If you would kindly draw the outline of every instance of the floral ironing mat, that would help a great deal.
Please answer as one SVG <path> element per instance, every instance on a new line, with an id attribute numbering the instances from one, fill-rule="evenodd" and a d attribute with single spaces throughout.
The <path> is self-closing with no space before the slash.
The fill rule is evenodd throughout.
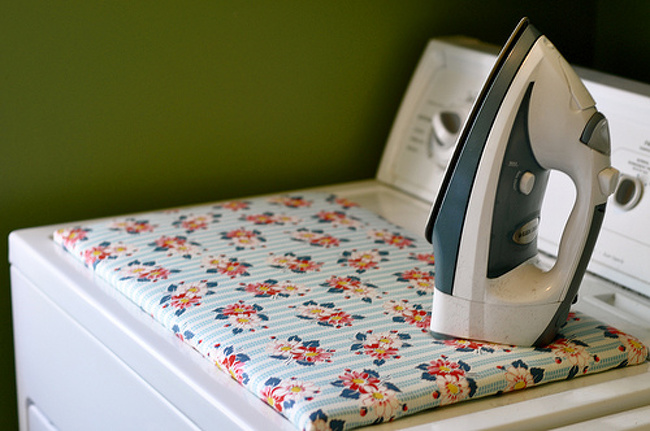
<path id="1" fill-rule="evenodd" d="M 144 310 L 302 430 L 321 429 L 341 430 L 392 420 L 427 409 L 644 362 L 649 351 L 637 339 L 581 314 L 572 314 L 553 344 L 543 348 L 524 348 L 459 340 L 437 341 L 428 333 L 435 269 L 429 243 L 347 200 L 326 194 L 312 193 L 300 195 L 258 198 L 158 212 L 56 231 L 53 239 Z"/>

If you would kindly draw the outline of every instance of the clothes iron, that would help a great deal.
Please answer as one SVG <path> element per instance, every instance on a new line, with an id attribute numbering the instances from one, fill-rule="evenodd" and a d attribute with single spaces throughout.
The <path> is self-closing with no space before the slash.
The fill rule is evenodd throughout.
<path id="1" fill-rule="evenodd" d="M 595 102 L 575 72 L 551 43 L 524 18 L 518 25 L 499 55 L 494 67 L 474 105 L 461 133 L 427 223 L 426 236 L 433 246 L 436 261 L 435 288 L 430 329 L 435 336 L 463 338 L 518 345 L 545 345 L 553 340 L 559 327 L 566 321 L 570 306 L 576 295 L 597 238 L 604 215 L 607 198 L 617 186 L 618 171 L 610 166 L 610 145 L 607 119 L 595 108 Z M 536 240 L 541 208 L 549 173 L 553 169 L 566 173 L 574 181 L 577 197 L 560 241 L 557 260 L 550 270 L 540 268 Z"/>

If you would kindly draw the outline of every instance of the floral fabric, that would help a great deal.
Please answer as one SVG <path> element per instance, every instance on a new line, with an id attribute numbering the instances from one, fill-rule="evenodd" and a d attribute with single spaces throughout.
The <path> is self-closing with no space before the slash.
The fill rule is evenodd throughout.
<path id="1" fill-rule="evenodd" d="M 423 239 L 344 199 L 317 193 L 301 195 L 250 199 L 158 212 L 55 231 L 54 240 L 222 370 L 296 425 L 299 430 L 339 430 L 388 421 L 427 409 L 644 362 L 649 351 L 637 339 L 580 314 L 571 314 L 559 337 L 545 348 L 526 348 L 458 340 L 437 341 L 428 333 L 435 269 L 430 245 Z"/>

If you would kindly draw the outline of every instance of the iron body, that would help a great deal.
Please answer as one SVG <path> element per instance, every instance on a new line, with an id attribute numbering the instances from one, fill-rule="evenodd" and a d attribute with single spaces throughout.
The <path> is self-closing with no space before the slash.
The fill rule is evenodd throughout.
<path id="1" fill-rule="evenodd" d="M 551 342 L 567 317 L 571 303 L 575 298 L 601 226 L 608 196 L 614 191 L 618 178 L 618 171 L 610 166 L 610 146 L 607 119 L 595 108 L 595 102 L 577 75 L 551 43 L 524 18 L 502 50 L 463 128 L 427 223 L 426 238 L 432 242 L 436 261 L 436 281 L 430 330 L 434 335 L 482 340 L 497 343 L 524 345 L 542 345 Z M 556 264 L 549 270 L 540 268 L 536 240 L 541 208 L 549 173 L 552 169 L 562 171 L 571 178 L 576 188 L 577 197 L 563 233 Z"/>

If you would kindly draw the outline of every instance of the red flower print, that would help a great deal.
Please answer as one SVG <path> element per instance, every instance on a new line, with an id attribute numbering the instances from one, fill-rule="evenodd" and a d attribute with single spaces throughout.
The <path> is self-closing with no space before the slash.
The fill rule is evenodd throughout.
<path id="1" fill-rule="evenodd" d="M 414 269 L 408 270 L 401 273 L 396 273 L 397 277 L 397 281 L 405 282 L 409 283 L 408 289 L 415 289 L 419 295 L 424 295 L 433 292 L 435 279 L 433 271 L 422 271 L 416 268 Z"/>
<path id="2" fill-rule="evenodd" d="M 377 388 L 378 388 L 381 382 L 380 379 L 371 375 L 367 372 L 362 372 L 350 370 L 346 370 L 345 374 L 339 377 L 341 380 L 343 386 L 351 390 L 363 393 L 368 393 Z"/>
<path id="3" fill-rule="evenodd" d="M 253 327 L 258 325 L 260 321 L 259 315 L 255 314 L 236 314 L 231 316 L 230 316 L 228 320 L 233 327 L 237 330 L 251 329 Z"/>
<path id="4" fill-rule="evenodd" d="M 316 320 L 319 325 L 329 326 L 339 328 L 346 326 L 351 326 L 355 320 L 363 319 L 365 317 L 361 315 L 352 315 L 338 308 L 334 308 L 334 304 L 331 303 L 319 305 L 313 301 L 309 301 L 298 307 L 298 313 L 297 317 L 304 319 Z"/>
<path id="5" fill-rule="evenodd" d="M 349 277 L 341 277 L 333 276 L 320 286 L 329 287 L 328 292 L 333 293 L 343 293 L 346 300 L 354 296 L 359 297 L 362 301 L 370 303 L 375 298 L 380 298 L 380 293 L 388 293 L 386 292 L 379 292 L 377 286 L 367 283 L 363 283 L 359 278 L 351 276 Z"/>
<path id="6" fill-rule="evenodd" d="M 523 389 L 533 386 L 543 380 L 545 372 L 544 368 L 535 367 L 531 367 L 521 359 L 519 359 L 507 366 L 497 366 L 498 369 L 505 371 L 504 375 L 506 382 L 505 392 L 508 392 Z"/>
<path id="7" fill-rule="evenodd" d="M 395 246 L 401 249 L 405 247 L 413 247 L 414 243 L 413 239 L 404 236 L 398 233 L 392 233 L 386 230 L 373 230 L 368 231 L 368 236 L 374 239 L 376 243 L 382 243 Z"/>
<path id="8" fill-rule="evenodd" d="M 319 271 L 324 262 L 318 262 L 312 261 L 310 256 L 302 256 L 298 257 L 291 253 L 287 253 L 284 255 L 278 256 L 272 255 L 269 257 L 268 262 L 270 266 L 278 268 L 285 268 L 297 273 L 303 273 L 313 271 Z"/>
<path id="9" fill-rule="evenodd" d="M 592 357 L 587 351 L 584 345 L 574 340 L 559 339 L 548 346 L 559 361 L 568 360 L 570 364 L 577 366 L 579 370 L 586 372 L 590 361 Z"/>
<path id="10" fill-rule="evenodd" d="M 403 314 L 406 322 L 419 328 L 427 329 L 430 325 L 430 321 L 431 317 L 427 311 L 423 309 L 410 309 Z"/>
<path id="11" fill-rule="evenodd" d="M 257 313 L 256 309 L 252 306 L 244 303 L 241 300 L 240 302 L 233 304 L 228 305 L 219 310 L 224 316 L 242 315 L 251 315 Z"/>
<path id="12" fill-rule="evenodd" d="M 506 376 L 507 384 L 506 391 L 511 391 L 523 389 L 533 386 L 535 384 L 533 375 L 531 373 L 528 369 L 523 367 L 519 367 L 509 366 L 506 370 Z"/>
<path id="13" fill-rule="evenodd" d="M 334 222 L 338 220 L 344 219 L 346 216 L 346 214 L 342 212 L 336 211 L 320 211 L 317 215 L 317 216 L 321 221 Z"/>
<path id="14" fill-rule="evenodd" d="M 185 215 L 181 216 L 178 220 L 171 224 L 175 226 L 184 230 L 188 233 L 192 233 L 201 230 L 205 230 L 210 226 L 208 225 L 216 220 L 220 215 L 208 214 L 201 215 Z"/>
<path id="15" fill-rule="evenodd" d="M 222 265 L 217 268 L 220 273 L 226 275 L 230 276 L 232 278 L 239 275 L 248 275 L 247 270 L 248 266 L 240 262 L 234 261 L 230 261 L 223 265 Z"/>
<path id="16" fill-rule="evenodd" d="M 373 412 L 378 418 L 382 418 L 384 420 L 390 420 L 394 418 L 396 414 L 400 409 L 401 405 L 400 401 L 397 399 L 396 392 L 388 388 L 382 387 L 378 387 L 360 396 L 360 401 L 363 408 Z"/>
<path id="17" fill-rule="evenodd" d="M 301 345 L 301 341 L 298 339 L 291 339 L 286 341 L 280 340 L 275 340 L 268 346 L 268 350 L 276 356 L 285 357 L 292 356 L 292 352 L 296 350 Z"/>
<path id="18" fill-rule="evenodd" d="M 335 247 L 339 246 L 342 240 L 331 236 L 320 231 L 311 231 L 307 229 L 300 229 L 291 235 L 294 240 L 309 243 L 310 245 L 328 248 L 331 247 Z M 343 241 L 348 241 L 345 238 Z"/>
<path id="19" fill-rule="evenodd" d="M 148 272 L 150 268 L 149 266 L 142 265 L 134 263 L 120 270 L 121 274 L 125 276 L 125 278 L 145 278 L 145 276 Z"/>
<path id="20" fill-rule="evenodd" d="M 201 254 L 201 249 L 199 248 L 197 243 L 188 241 L 185 237 L 179 236 L 172 237 L 168 236 L 162 236 L 149 245 L 155 247 L 154 251 L 165 251 L 169 252 L 168 256 L 177 255 L 187 258 L 191 258 L 191 256 Z"/>
<path id="21" fill-rule="evenodd" d="M 244 228 L 241 228 L 230 231 L 221 233 L 222 239 L 231 240 L 233 245 L 235 245 L 237 249 L 254 248 L 258 246 L 265 241 L 260 232 L 255 230 L 248 230 Z"/>
<path id="22" fill-rule="evenodd" d="M 455 403 L 470 397 L 470 393 L 473 391 L 469 380 L 462 376 L 447 374 L 437 376 L 436 383 L 437 383 L 438 391 L 433 393 L 434 398 L 440 398 L 440 405 L 446 405 Z"/>
<path id="23" fill-rule="evenodd" d="M 202 266 L 207 268 L 206 272 L 210 273 L 214 273 L 216 272 L 220 274 L 229 276 L 231 279 L 239 276 L 249 276 L 248 270 L 252 265 L 242 261 L 240 261 L 236 258 L 229 258 L 223 255 L 217 257 L 209 256 L 203 259 Z"/>
<path id="24" fill-rule="evenodd" d="M 301 345 L 292 352 L 292 359 L 298 361 L 310 363 L 323 362 L 329 362 L 332 355 L 332 353 L 322 348 L 310 345 L 309 346 Z"/>
<path id="25" fill-rule="evenodd" d="M 297 223 L 301 220 L 299 218 L 282 214 L 274 214 L 270 212 L 267 212 L 259 214 L 244 215 L 239 219 L 242 220 L 247 221 L 257 225 L 269 225 L 271 224 L 282 225 L 290 223 Z"/>
<path id="26" fill-rule="evenodd" d="M 291 224 L 289 223 L 296 224 L 302 221 L 300 218 L 294 216 L 290 216 L 282 214 L 279 214 L 275 216 L 275 223 L 278 224 Z"/>
<path id="27" fill-rule="evenodd" d="M 262 213 L 264 214 L 250 215 L 244 216 L 245 220 L 259 225 L 272 224 L 276 222 L 275 216 L 271 213 Z"/>
<path id="28" fill-rule="evenodd" d="M 110 252 L 108 246 L 103 246 L 99 245 L 101 246 L 92 247 L 88 249 L 84 250 L 83 254 L 85 263 L 90 266 L 94 266 L 100 261 L 105 259 L 110 256 Z"/>
<path id="29" fill-rule="evenodd" d="M 374 250 L 362 251 L 353 250 L 351 251 L 344 251 L 341 258 L 336 262 L 338 263 L 355 269 L 357 273 L 362 273 L 368 270 L 379 268 L 379 263 L 389 260 L 385 257 L 389 254 L 385 251 Z"/>
<path id="30" fill-rule="evenodd" d="M 151 225 L 147 222 L 133 222 L 135 223 L 131 224 L 126 227 L 126 231 L 129 233 L 136 233 L 151 232 L 154 230 L 154 226 Z"/>
<path id="31" fill-rule="evenodd" d="M 68 248 L 76 244 L 77 242 L 82 241 L 87 239 L 87 234 L 88 230 L 80 228 L 74 228 L 72 229 L 60 229 L 55 232 L 54 238 L 65 247 Z"/>
<path id="32" fill-rule="evenodd" d="M 311 206 L 312 202 L 299 197 L 295 198 L 285 198 L 282 203 L 286 206 L 289 207 L 294 208 L 307 207 Z"/>
<path id="33" fill-rule="evenodd" d="M 311 241 L 311 244 L 328 248 L 331 247 L 335 247 L 340 245 L 340 240 L 334 237 L 327 235 L 325 235 Z"/>
<path id="34" fill-rule="evenodd" d="M 302 305 L 299 309 L 301 315 L 307 318 L 314 318 L 320 320 L 322 320 L 323 315 L 325 318 L 329 315 L 330 309 L 319 305 L 314 303 L 309 303 Z"/>
<path id="35" fill-rule="evenodd" d="M 150 282 L 148 281 L 156 282 L 162 279 L 166 279 L 173 273 L 179 272 L 179 270 L 172 270 L 159 266 L 154 266 L 154 262 L 142 264 L 137 260 L 130 263 L 125 267 L 114 269 L 122 274 L 122 279 L 129 279 L 134 278 L 141 282 Z"/>
<path id="36" fill-rule="evenodd" d="M 230 202 L 225 202 L 215 206 L 216 208 L 227 209 L 233 211 L 233 212 L 249 208 L 249 202 L 243 201 L 228 201 Z"/>
<path id="37" fill-rule="evenodd" d="M 318 271 L 323 264 L 324 263 L 315 262 L 310 259 L 303 258 L 299 258 L 287 265 L 288 269 L 289 269 L 295 272 L 299 272 Z"/>
<path id="38" fill-rule="evenodd" d="M 169 249 L 175 248 L 183 245 L 186 243 L 186 239 L 181 237 L 173 237 L 163 236 L 155 240 L 155 245 L 160 248 Z"/>
<path id="39" fill-rule="evenodd" d="M 425 263 L 429 265 L 434 265 L 435 263 L 434 254 L 420 253 L 418 254 L 412 254 L 410 258 Z"/>
<path id="40" fill-rule="evenodd" d="M 313 202 L 306 200 L 301 197 L 277 196 L 278 197 L 273 197 L 269 199 L 269 203 L 283 205 L 287 207 L 292 208 L 310 207 Z"/>
<path id="41" fill-rule="evenodd" d="M 193 232 L 200 229 L 206 229 L 207 227 L 207 222 L 205 217 L 197 217 L 193 219 L 189 219 L 182 222 L 182 227 L 187 230 Z"/>
<path id="42" fill-rule="evenodd" d="M 638 339 L 634 337 L 627 334 L 620 334 L 619 338 L 624 346 L 628 354 L 628 363 L 632 365 L 635 364 L 639 364 L 645 362 L 648 355 L 648 348 Z"/>
<path id="43" fill-rule="evenodd" d="M 281 391 L 276 390 L 276 388 L 269 386 L 265 386 L 261 392 L 261 396 L 262 400 L 266 402 L 269 406 L 273 407 L 276 411 L 281 412 L 283 411 L 283 404 L 286 394 Z"/>
<path id="44" fill-rule="evenodd" d="M 428 279 L 433 278 L 433 274 L 429 272 L 422 271 L 417 269 L 412 269 L 398 274 L 401 280 L 409 281 L 423 279 Z"/>
<path id="45" fill-rule="evenodd" d="M 398 349 L 390 345 L 381 343 L 375 343 L 371 344 L 364 345 L 364 352 L 365 354 L 378 359 L 386 359 L 395 357 L 399 358 L 398 354 Z"/>
<path id="46" fill-rule="evenodd" d="M 354 320 L 353 316 L 349 314 L 342 311 L 336 311 L 330 314 L 321 314 L 318 319 L 319 321 L 332 326 L 339 328 L 345 326 L 350 326 Z"/>
<path id="47" fill-rule="evenodd" d="M 358 287 L 362 284 L 360 279 L 356 277 L 343 277 L 331 276 L 326 282 L 326 284 L 335 289 L 339 289 L 344 291 L 353 289 Z"/>
<path id="48" fill-rule="evenodd" d="M 410 336 L 406 334 L 400 334 L 395 331 L 374 334 L 372 331 L 368 331 L 366 337 L 368 342 L 372 344 L 379 343 L 377 344 L 389 345 L 397 347 L 401 347 L 405 344 L 403 340 L 410 339 Z"/>
<path id="49" fill-rule="evenodd" d="M 229 346 L 222 350 L 218 349 L 221 345 L 217 344 L 214 349 L 208 352 L 207 356 L 213 359 L 214 363 L 219 369 L 228 373 L 233 379 L 242 384 L 248 384 L 249 378 L 245 370 L 245 363 L 251 359 L 245 353 L 236 353 L 233 346 Z"/>
<path id="50" fill-rule="evenodd" d="M 366 255 L 357 258 L 348 260 L 348 265 L 361 271 L 364 271 L 370 269 L 377 268 L 379 263 L 373 260 L 369 259 L 370 256 Z"/>
<path id="51" fill-rule="evenodd" d="M 279 256 L 271 255 L 268 260 L 269 265 L 275 267 L 287 267 L 291 264 L 296 261 L 295 255 L 288 253 L 289 254 Z"/>
<path id="52" fill-rule="evenodd" d="M 465 375 L 465 371 L 458 362 L 450 361 L 446 359 L 439 359 L 430 362 L 426 367 L 426 372 L 432 375 L 446 375 L 461 376 Z"/>
<path id="53" fill-rule="evenodd" d="M 237 359 L 237 355 L 232 354 L 224 357 L 221 361 L 217 362 L 217 364 L 221 369 L 226 371 L 235 380 L 243 384 L 245 378 L 244 367 L 244 363 Z"/>
<path id="54" fill-rule="evenodd" d="M 227 328 L 233 327 L 232 332 L 236 335 L 246 331 L 254 332 L 256 327 L 260 326 L 261 322 L 268 320 L 268 316 L 260 312 L 264 309 L 257 304 L 249 305 L 240 300 L 236 303 L 220 307 L 214 310 L 217 314 L 215 318 L 218 320 L 225 320 L 228 322 L 223 326 Z M 262 326 L 263 330 L 268 327 Z"/>
<path id="55" fill-rule="evenodd" d="M 157 281 L 163 279 L 167 279 L 171 273 L 170 270 L 163 267 L 156 267 L 138 277 L 140 278 L 145 278 L 151 281 Z"/>
<path id="56" fill-rule="evenodd" d="M 351 229 L 355 229 L 360 226 L 360 222 L 353 218 L 348 216 L 345 212 L 337 211 L 321 211 L 314 216 L 322 223 L 328 223 L 335 227 L 341 227 Z"/>
<path id="57" fill-rule="evenodd" d="M 160 304 L 165 308 L 171 305 L 171 307 L 176 309 L 175 313 L 178 317 L 186 310 L 192 307 L 201 305 L 202 298 L 206 295 L 213 293 L 210 289 L 218 284 L 215 282 L 208 282 L 206 279 L 198 282 L 193 282 L 186 284 L 182 282 L 170 285 L 167 290 L 171 293 L 162 297 Z"/>
<path id="58" fill-rule="evenodd" d="M 392 314 L 401 315 L 409 309 L 410 307 L 407 300 L 398 301 L 394 300 L 391 300 L 384 303 L 383 307 L 386 311 L 387 314 Z"/>
<path id="59" fill-rule="evenodd" d="M 275 298 L 280 297 L 285 298 L 294 295 L 303 296 L 305 292 L 311 290 L 304 285 L 291 282 L 290 281 L 278 283 L 276 280 L 268 279 L 267 281 L 261 282 L 245 284 L 246 283 L 239 283 L 242 287 L 235 289 L 253 294 L 257 297 L 268 297 Z"/>
<path id="60" fill-rule="evenodd" d="M 344 388 L 339 397 L 348 398 L 359 400 L 360 404 L 359 414 L 362 416 L 370 415 L 374 415 L 381 421 L 394 419 L 397 411 L 407 411 L 407 406 L 399 401 L 397 397 L 397 393 L 401 392 L 399 388 L 391 382 L 384 379 L 382 380 L 377 372 L 372 370 L 354 371 L 348 369 L 344 375 L 338 377 L 340 379 L 330 383 L 334 386 Z"/>
<path id="61" fill-rule="evenodd" d="M 107 249 L 110 250 L 110 254 L 113 256 L 124 255 L 130 255 L 136 251 L 138 250 L 128 245 L 123 245 L 125 244 L 117 243 L 119 244 L 112 245 Z"/>
<path id="62" fill-rule="evenodd" d="M 304 285 L 291 282 L 287 281 L 288 282 L 280 282 L 277 286 L 280 292 L 280 296 L 288 296 L 294 294 L 298 294 L 299 296 L 303 296 L 305 292 L 309 292 L 307 291 L 311 290 Z"/>
<path id="63" fill-rule="evenodd" d="M 255 237 L 256 235 L 255 231 L 250 231 L 243 228 L 242 228 L 224 233 L 224 237 L 232 239 L 233 238 L 248 238 Z"/>
<path id="64" fill-rule="evenodd" d="M 437 340 L 433 342 L 436 344 L 445 345 L 453 348 L 458 351 L 480 353 L 492 353 L 496 351 L 510 352 L 512 346 L 483 342 L 478 342 L 473 340 L 461 339 L 448 339 L 444 340 Z"/>
<path id="65" fill-rule="evenodd" d="M 422 308 L 422 306 L 418 304 L 411 305 L 407 300 L 398 301 L 392 300 L 384 303 L 383 306 L 386 314 L 393 314 L 393 321 L 398 322 L 403 322 L 418 327 L 424 332 L 428 331 L 431 317 L 429 312 Z"/>
<path id="66" fill-rule="evenodd" d="M 405 237 L 401 235 L 394 235 L 385 243 L 395 246 L 399 248 L 409 247 L 413 245 L 413 240 Z"/>
<path id="67" fill-rule="evenodd" d="M 303 340 L 297 336 L 292 336 L 286 341 L 275 340 L 273 336 L 273 340 L 266 348 L 272 353 L 271 358 L 289 361 L 295 361 L 297 364 L 305 366 L 312 366 L 319 362 L 331 362 L 331 358 L 335 350 L 322 348 L 318 340 L 308 341 Z"/>
<path id="68" fill-rule="evenodd" d="M 332 202 L 341 206 L 345 209 L 348 209 L 353 207 L 357 207 L 359 206 L 357 203 L 346 198 L 342 198 L 333 196 L 329 198 L 328 197 L 327 201 Z"/>
<path id="69" fill-rule="evenodd" d="M 450 339 L 448 340 L 440 340 L 443 344 L 454 347 L 457 349 L 462 349 L 466 351 L 472 350 L 477 351 L 481 349 L 484 345 L 484 343 L 478 342 L 472 340 L 460 339 Z"/>
<path id="70" fill-rule="evenodd" d="M 275 377 L 271 377 L 265 382 L 261 392 L 261 398 L 268 404 L 278 411 L 290 409 L 294 406 L 296 401 L 302 400 L 309 401 L 313 400 L 313 395 L 320 392 L 320 389 L 315 385 L 311 383 L 298 380 L 294 377 L 284 380 Z"/>
<path id="71" fill-rule="evenodd" d="M 277 287 L 277 284 L 274 282 L 260 282 L 258 283 L 254 283 L 246 284 L 245 287 L 246 292 L 255 294 L 257 296 L 266 296 L 271 297 L 276 295 L 280 293 L 280 291 Z"/>
<path id="72" fill-rule="evenodd" d="M 201 296 L 195 295 L 188 292 L 183 292 L 177 295 L 172 295 L 171 300 L 171 305 L 176 308 L 181 309 L 186 309 L 191 307 L 196 306 L 201 304 Z"/>
<path id="73" fill-rule="evenodd" d="M 129 219 L 129 220 L 120 221 L 116 221 L 110 224 L 108 229 L 115 230 L 122 230 L 130 234 L 138 234 L 148 232 L 153 232 L 156 226 L 151 224 L 147 221 L 138 221 Z"/>
<path id="74" fill-rule="evenodd" d="M 320 392 L 320 389 L 315 385 L 313 383 L 301 381 L 291 377 L 289 380 L 281 383 L 277 386 L 275 388 L 279 396 L 283 396 L 286 400 L 294 400 L 305 399 L 309 400 L 316 394 Z"/>
<path id="75" fill-rule="evenodd" d="M 357 354 L 364 354 L 373 358 L 373 364 L 377 366 L 382 366 L 389 359 L 400 359 L 399 349 L 411 347 L 412 346 L 404 341 L 411 339 L 409 334 L 401 334 L 394 331 L 379 333 L 374 334 L 372 330 L 367 330 L 369 331 L 356 333 L 355 342 L 351 347 L 351 351 L 356 351 Z"/>

